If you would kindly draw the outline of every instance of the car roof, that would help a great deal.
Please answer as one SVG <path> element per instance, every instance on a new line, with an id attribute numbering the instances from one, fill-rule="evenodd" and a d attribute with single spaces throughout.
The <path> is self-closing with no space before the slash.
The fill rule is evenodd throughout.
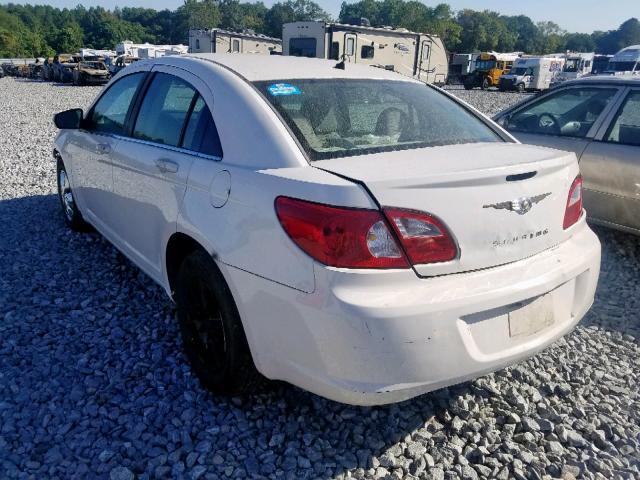
<path id="1" fill-rule="evenodd" d="M 370 66 L 351 63 L 346 63 L 344 70 L 335 68 L 338 61 L 313 58 L 273 55 L 249 54 L 218 54 L 206 53 L 164 57 L 158 60 L 188 69 L 188 63 L 209 64 L 213 68 L 218 65 L 234 72 L 250 82 L 261 81 L 296 79 L 340 78 L 400 80 L 412 82 L 418 82 L 413 79 L 385 69 Z"/>
<path id="2" fill-rule="evenodd" d="M 567 81 L 562 83 L 561 86 L 580 85 L 587 83 L 589 84 L 610 85 L 620 86 L 621 85 L 625 85 L 640 86 L 640 75 L 628 74 L 623 75 L 599 75 L 580 77 L 582 78 Z"/>

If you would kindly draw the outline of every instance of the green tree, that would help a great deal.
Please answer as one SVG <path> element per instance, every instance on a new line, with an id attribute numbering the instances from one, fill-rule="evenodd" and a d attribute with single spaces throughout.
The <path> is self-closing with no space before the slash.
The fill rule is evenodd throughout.
<path id="1" fill-rule="evenodd" d="M 285 0 L 287 1 L 275 3 L 269 10 L 265 16 L 265 33 L 270 36 L 280 38 L 282 34 L 282 25 L 288 22 L 301 21 L 330 20 L 330 15 L 315 2 L 311 0 Z"/>

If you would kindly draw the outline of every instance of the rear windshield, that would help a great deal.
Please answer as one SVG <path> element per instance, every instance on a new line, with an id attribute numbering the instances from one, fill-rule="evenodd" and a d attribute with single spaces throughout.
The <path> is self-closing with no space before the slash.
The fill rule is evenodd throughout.
<path id="1" fill-rule="evenodd" d="M 456 144 L 503 141 L 499 135 L 481 120 L 456 102 L 434 89 L 419 83 L 399 81 L 338 79 L 306 79 L 262 82 L 255 82 L 256 86 L 286 121 L 311 160 L 319 160 L 380 152 Z"/>

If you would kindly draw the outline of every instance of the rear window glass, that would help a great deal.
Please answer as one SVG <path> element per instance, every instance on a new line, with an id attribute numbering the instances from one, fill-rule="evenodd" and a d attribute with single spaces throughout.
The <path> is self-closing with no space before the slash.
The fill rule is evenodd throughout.
<path id="1" fill-rule="evenodd" d="M 256 86 L 286 121 L 311 160 L 318 160 L 388 151 L 456 144 L 503 141 L 500 136 L 479 118 L 445 95 L 423 84 L 405 81 L 335 79 L 305 79 L 262 82 L 256 82 Z"/>

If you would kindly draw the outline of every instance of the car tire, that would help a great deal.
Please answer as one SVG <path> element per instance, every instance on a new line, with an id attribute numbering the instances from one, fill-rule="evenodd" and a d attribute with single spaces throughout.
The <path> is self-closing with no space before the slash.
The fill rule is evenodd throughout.
<path id="1" fill-rule="evenodd" d="M 520 93 L 524 93 L 525 92 L 525 88 L 524 84 L 520 83 L 517 87 L 517 91 Z"/>
<path id="2" fill-rule="evenodd" d="M 203 250 L 196 250 L 185 258 L 179 269 L 175 294 L 178 318 L 185 352 L 195 373 L 202 385 L 216 395 L 233 396 L 247 395 L 259 388 L 264 381 L 264 377 L 258 372 L 254 364 L 238 311 L 228 286 L 212 257 Z"/>
<path id="3" fill-rule="evenodd" d="M 65 224 L 71 229 L 78 232 L 83 232 L 90 231 L 91 227 L 83 218 L 77 206 L 71 187 L 70 181 L 64 165 L 62 161 L 58 159 L 57 164 L 57 173 L 58 195 L 61 206 Z"/>
<path id="4" fill-rule="evenodd" d="M 481 87 L 482 90 L 486 90 L 490 87 L 489 82 L 487 78 L 483 78 L 482 82 Z"/>

